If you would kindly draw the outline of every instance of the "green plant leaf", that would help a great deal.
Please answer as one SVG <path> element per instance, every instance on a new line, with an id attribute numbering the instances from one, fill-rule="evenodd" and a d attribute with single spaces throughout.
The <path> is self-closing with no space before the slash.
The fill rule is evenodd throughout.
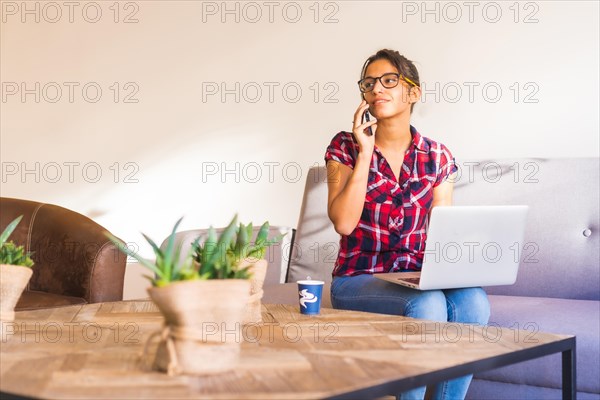
<path id="1" fill-rule="evenodd" d="M 235 263 L 238 263 L 245 258 L 248 251 L 248 236 L 247 231 L 243 225 L 244 224 L 240 224 L 240 228 L 238 232 L 236 243 L 234 251 Z"/>
<path id="2" fill-rule="evenodd" d="M 208 238 L 201 243 L 202 236 L 198 238 L 192 243 L 193 253 L 192 259 L 199 263 L 197 267 L 192 268 L 196 272 L 193 279 L 247 279 L 251 277 L 250 266 L 242 267 L 241 261 L 251 256 L 260 259 L 264 258 L 266 247 L 279 241 L 285 235 L 280 235 L 271 240 L 267 239 L 269 231 L 269 225 L 266 221 L 258 231 L 257 239 L 253 244 L 252 239 L 254 232 L 254 227 L 252 223 L 247 225 L 237 222 L 236 214 L 230 224 L 217 235 L 212 225 L 208 231 Z M 181 279 L 187 274 L 182 268 Z"/>
<path id="3" fill-rule="evenodd" d="M 221 234 L 217 243 L 216 248 L 217 246 L 216 252 L 212 254 L 208 261 L 210 264 L 215 264 L 219 261 L 224 261 L 224 257 L 218 257 L 221 256 L 225 256 L 227 248 L 230 244 L 235 234 L 237 222 L 237 213 L 227 227 Z"/>
<path id="4" fill-rule="evenodd" d="M 251 221 L 246 227 L 246 234 L 249 239 L 252 238 L 253 234 L 253 225 Z"/>
<path id="5" fill-rule="evenodd" d="M 163 277 L 162 271 L 159 270 L 155 265 L 155 264 L 145 259 L 130 249 L 119 239 L 114 236 L 109 232 L 105 232 L 105 236 L 122 252 L 127 255 L 137 260 L 141 264 L 145 267 L 149 269 L 153 272 L 159 277 Z"/>
<path id="6" fill-rule="evenodd" d="M 163 271 L 166 276 L 170 277 L 172 273 L 172 267 L 174 260 L 174 254 L 175 240 L 177 229 L 183 218 L 182 216 L 176 223 L 169 237 L 168 244 L 165 252 L 164 253 L 164 269 Z"/>
<path id="7" fill-rule="evenodd" d="M 147 234 L 142 233 L 142 235 L 151 246 L 156 256 L 159 257 L 159 255 L 162 259 L 164 256 L 164 255 L 162 251 L 153 240 L 146 235 Z"/>
<path id="8" fill-rule="evenodd" d="M 23 217 L 23 214 L 15 219 L 10 223 L 7 226 L 4 230 L 0 235 L 0 247 L 4 245 L 4 244 L 8 239 L 8 238 L 13 232 Z"/>
<path id="9" fill-rule="evenodd" d="M 212 256 L 217 249 L 218 238 L 215 230 L 211 225 L 208 230 L 208 235 L 202 247 L 203 253 L 201 262 L 209 262 Z"/>
<path id="10" fill-rule="evenodd" d="M 268 240 L 265 242 L 265 246 L 270 246 L 278 243 L 288 234 L 286 233 L 284 234 L 279 234 L 274 237 L 273 238 Z"/>
<path id="11" fill-rule="evenodd" d="M 211 278 L 211 277 L 210 273 L 204 273 L 206 274 L 199 275 L 199 279 L 202 280 L 207 280 Z"/>
<path id="12" fill-rule="evenodd" d="M 26 252 L 24 246 L 19 246 L 15 245 L 13 241 L 9 241 L 4 243 L 4 245 L 0 247 L 0 264 L 5 264 L 28 267 L 32 267 L 34 264 L 33 260 L 30 257 L 32 252 Z"/>
<path id="13" fill-rule="evenodd" d="M 179 256 L 181 255 L 182 243 L 179 243 L 176 248 L 174 255 L 174 262 L 172 268 L 172 272 L 173 280 L 179 280 L 182 276 L 181 280 L 187 280 L 191 273 L 195 273 L 192 266 L 193 262 L 192 251 L 191 247 L 183 259 Z"/>
<path id="14" fill-rule="evenodd" d="M 269 229 L 269 222 L 268 221 L 264 223 L 263 223 L 257 235 L 255 243 L 261 243 L 265 241 L 266 241 L 268 235 Z"/>

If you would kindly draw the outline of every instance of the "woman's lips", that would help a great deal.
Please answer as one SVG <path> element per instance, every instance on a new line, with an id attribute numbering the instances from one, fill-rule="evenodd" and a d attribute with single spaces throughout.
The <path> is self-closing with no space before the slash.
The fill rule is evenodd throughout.
<path id="1" fill-rule="evenodd" d="M 377 106 L 383 104 L 385 104 L 389 102 L 389 100 L 385 99 L 377 99 L 379 100 L 375 100 L 372 104 L 373 106 Z"/>

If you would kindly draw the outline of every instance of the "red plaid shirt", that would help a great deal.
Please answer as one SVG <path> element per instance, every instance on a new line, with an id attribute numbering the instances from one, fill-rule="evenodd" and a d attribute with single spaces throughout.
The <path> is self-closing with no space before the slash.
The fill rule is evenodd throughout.
<path id="1" fill-rule="evenodd" d="M 366 197 L 362 213 L 358 225 L 350 235 L 341 235 L 340 248 L 333 272 L 333 276 L 347 276 L 409 270 L 420 270 L 424 254 L 428 217 L 433 198 L 433 188 L 440 184 L 457 169 L 453 156 L 444 145 L 422 136 L 411 125 L 412 143 L 405 154 L 398 183 L 389 165 L 378 148 L 374 149 L 370 167 Z M 342 132 L 335 135 L 326 151 L 325 161 L 334 160 L 353 169 L 359 149 L 351 132 Z"/>

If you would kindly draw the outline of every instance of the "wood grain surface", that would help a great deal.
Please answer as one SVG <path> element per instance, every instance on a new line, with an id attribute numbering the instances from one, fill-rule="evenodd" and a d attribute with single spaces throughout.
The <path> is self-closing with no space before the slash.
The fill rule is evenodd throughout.
<path id="1" fill-rule="evenodd" d="M 149 369 L 157 346 L 157 341 L 147 342 L 152 334 L 161 330 L 163 319 L 152 302 L 141 300 L 71 306 L 52 309 L 18 312 L 14 322 L 4 322 L 0 353 L 0 390 L 5 393 L 42 398 L 112 399 L 116 398 L 155 399 L 188 398 L 233 399 L 261 399 L 324 398 L 380 385 L 424 374 L 561 340 L 569 336 L 537 332 L 533 329 L 523 330 L 435 322 L 371 313 L 325 309 L 317 316 L 300 315 L 297 307 L 286 305 L 263 305 L 263 324 L 244 325 L 237 336 L 243 346 L 239 366 L 233 371 L 210 376 L 171 376 Z M 213 333 L 236 335 L 234 329 Z"/>

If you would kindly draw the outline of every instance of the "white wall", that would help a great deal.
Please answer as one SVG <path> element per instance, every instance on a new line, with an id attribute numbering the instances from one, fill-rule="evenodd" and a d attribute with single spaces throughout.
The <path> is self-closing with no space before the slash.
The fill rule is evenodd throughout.
<path id="1" fill-rule="evenodd" d="M 391 1 L 265 2 L 136 1 L 132 2 L 76 2 L 72 9 L 63 3 L 2 1 L 0 72 L 2 84 L 1 123 L 2 195 L 55 203 L 88 215 L 127 241 L 139 244 L 141 253 L 150 256 L 149 248 L 142 243 L 140 230 L 161 241 L 179 216 L 185 216 L 181 229 L 226 224 L 237 210 L 242 220 L 296 226 L 307 168 L 323 161 L 324 149 L 335 132 L 348 128 L 359 99 L 356 83 L 364 59 L 381 47 L 395 48 L 417 63 L 426 92 L 413 117 L 413 124 L 425 135 L 446 143 L 458 159 L 484 157 L 582 157 L 599 155 L 598 1 L 485 2 L 395 2 Z M 206 91 L 222 84 L 233 91 L 223 99 Z M 93 102 L 97 86 L 103 91 L 97 102 Z M 255 102 L 257 86 L 263 95 Z"/>

